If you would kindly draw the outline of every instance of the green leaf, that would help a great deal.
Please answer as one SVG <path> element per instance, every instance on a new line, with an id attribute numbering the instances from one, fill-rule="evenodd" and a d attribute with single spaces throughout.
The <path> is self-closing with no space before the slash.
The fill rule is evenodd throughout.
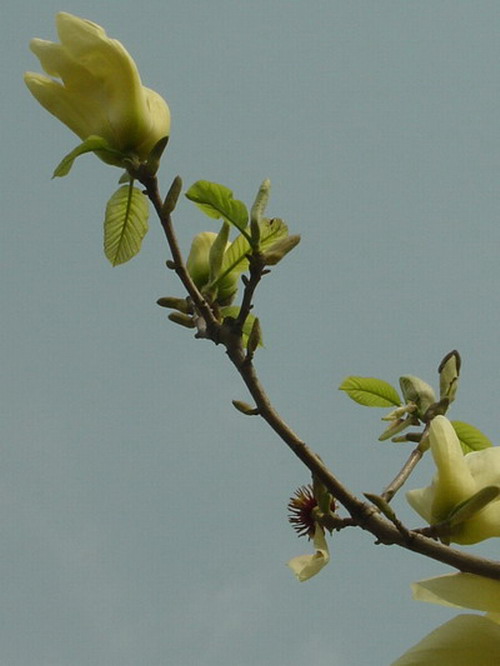
<path id="1" fill-rule="evenodd" d="M 451 423 L 461 444 L 464 454 L 480 450 L 491 447 L 493 445 L 489 438 L 478 429 L 471 425 L 460 421 L 451 421 Z"/>
<path id="2" fill-rule="evenodd" d="M 220 283 L 226 276 L 234 271 L 240 274 L 246 270 L 248 266 L 248 262 L 247 255 L 252 252 L 250 245 L 247 239 L 244 235 L 240 234 L 230 246 L 225 253 L 221 269 L 220 275 L 216 283 Z M 273 219 L 264 219 L 261 221 L 260 244 L 260 249 L 263 253 L 277 241 L 288 236 L 288 229 L 286 224 L 281 219 L 275 218 Z"/>
<path id="3" fill-rule="evenodd" d="M 352 400 L 364 406 L 375 407 L 388 407 L 392 405 L 399 406 L 401 403 L 400 398 L 395 388 L 391 385 L 383 380 L 369 377 L 349 376 L 342 383 L 338 389 L 345 391 Z"/>
<path id="4" fill-rule="evenodd" d="M 200 180 L 193 184 L 186 193 L 185 196 L 192 201 L 208 216 L 215 219 L 223 218 L 241 230 L 246 228 L 248 220 L 248 212 L 244 203 L 233 198 L 233 192 L 228 188 L 222 185 L 203 180 Z"/>
<path id="5" fill-rule="evenodd" d="M 147 197 L 141 191 L 130 184 L 122 186 L 113 194 L 106 207 L 104 226 L 104 248 L 106 256 L 113 266 L 127 262 L 140 251 L 142 241 L 148 230 L 148 220 L 149 210 Z"/>
<path id="6" fill-rule="evenodd" d="M 102 151 L 115 158 L 123 157 L 120 152 L 110 148 L 108 143 L 104 138 L 93 135 L 90 136 L 78 146 L 63 158 L 54 171 L 52 178 L 66 176 L 71 169 L 76 158 L 81 155 L 89 152 Z"/>

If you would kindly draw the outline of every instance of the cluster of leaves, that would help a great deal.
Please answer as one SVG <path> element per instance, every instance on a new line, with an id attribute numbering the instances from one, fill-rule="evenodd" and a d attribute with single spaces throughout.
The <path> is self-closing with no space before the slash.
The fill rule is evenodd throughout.
<path id="1" fill-rule="evenodd" d="M 194 183 L 184 195 L 212 220 L 221 220 L 222 224 L 218 233 L 208 231 L 198 234 L 193 240 L 186 266 L 193 281 L 203 296 L 214 308 L 221 319 L 238 317 L 240 307 L 233 304 L 242 274 L 249 270 L 252 260 L 258 259 L 260 275 L 268 271 L 266 267 L 275 265 L 298 244 L 300 237 L 289 235 L 288 228 L 283 220 L 263 216 L 269 197 L 270 183 L 267 179 L 262 183 L 250 212 L 242 201 L 235 199 L 230 189 L 217 183 L 202 180 Z M 166 296 L 157 302 L 161 305 L 178 311 L 169 317 L 177 323 L 190 327 L 195 327 L 195 313 L 188 301 Z M 247 314 L 243 326 L 243 337 L 245 342 L 259 323 L 253 314 Z M 236 237 L 230 242 L 231 227 L 237 231 Z M 259 332 L 258 344 L 262 343 Z"/>
<path id="2" fill-rule="evenodd" d="M 381 420 L 389 421 L 389 425 L 379 438 L 379 442 L 389 439 L 394 442 L 419 441 L 422 433 L 409 433 L 400 437 L 398 433 L 411 426 L 427 425 L 436 414 L 444 414 L 455 397 L 458 385 L 461 361 L 458 351 L 454 350 L 445 356 L 438 368 L 440 380 L 440 393 L 438 401 L 432 387 L 418 377 L 407 375 L 400 377 L 401 398 L 396 388 L 386 381 L 372 377 L 352 376 L 346 377 L 339 387 L 354 401 L 364 406 L 385 408 L 394 407 L 392 411 Z M 461 444 L 464 454 L 491 447 L 492 443 L 487 436 L 475 427 L 467 423 L 455 420 L 451 422 Z"/>

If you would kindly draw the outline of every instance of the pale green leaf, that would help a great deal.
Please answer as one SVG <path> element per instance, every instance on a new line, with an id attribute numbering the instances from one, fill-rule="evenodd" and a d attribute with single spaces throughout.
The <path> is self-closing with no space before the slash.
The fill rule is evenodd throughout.
<path id="1" fill-rule="evenodd" d="M 130 184 L 122 186 L 113 194 L 106 207 L 104 226 L 104 248 L 106 256 L 113 266 L 127 262 L 140 251 L 142 241 L 148 230 L 148 220 L 149 210 L 147 197 L 141 191 Z"/>
<path id="2" fill-rule="evenodd" d="M 345 391 L 352 400 L 364 406 L 375 407 L 389 407 L 393 405 L 398 406 L 401 404 L 400 398 L 395 388 L 391 385 L 383 380 L 370 377 L 350 376 L 345 379 L 339 387 L 339 390 Z"/>
<path id="3" fill-rule="evenodd" d="M 228 188 L 222 185 L 203 180 L 200 180 L 193 184 L 186 193 L 186 197 L 195 203 L 208 216 L 215 219 L 223 218 L 241 230 L 245 229 L 248 221 L 248 212 L 244 203 L 238 200 L 233 198 L 233 192 Z"/>
<path id="4" fill-rule="evenodd" d="M 108 143 L 104 138 L 93 135 L 90 136 L 62 159 L 54 171 L 52 178 L 66 176 L 72 167 L 74 162 L 77 157 L 88 152 L 101 151 L 110 155 L 116 158 L 122 156 L 119 152 L 110 148 Z"/>
<path id="5" fill-rule="evenodd" d="M 227 250 L 224 256 L 220 274 L 217 282 L 221 282 L 227 275 L 236 271 L 239 274 L 245 271 L 248 266 L 247 254 L 251 253 L 251 248 L 247 239 L 244 235 L 240 234 L 234 241 Z M 264 218 L 260 224 L 261 229 L 260 236 L 260 249 L 263 253 L 277 241 L 288 236 L 288 230 L 287 225 L 279 218 L 269 219 Z"/>
<path id="6" fill-rule="evenodd" d="M 461 444 L 464 454 L 480 450 L 491 447 L 493 445 L 489 438 L 478 429 L 471 425 L 460 421 L 451 421 L 451 423 Z"/>

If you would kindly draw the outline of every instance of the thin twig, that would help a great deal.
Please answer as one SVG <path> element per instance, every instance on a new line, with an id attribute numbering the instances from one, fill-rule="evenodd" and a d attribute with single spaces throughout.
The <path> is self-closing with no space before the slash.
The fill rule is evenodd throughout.
<path id="1" fill-rule="evenodd" d="M 265 264 L 261 253 L 249 255 L 249 277 L 245 279 L 243 295 L 242 301 L 235 325 L 240 330 L 241 330 L 252 308 L 253 297 L 256 289 L 264 273 Z"/>
<path id="2" fill-rule="evenodd" d="M 381 497 L 388 502 L 390 502 L 396 493 L 407 480 L 422 457 L 424 452 L 418 445 L 410 454 L 407 460 L 402 468 L 391 482 L 387 486 L 381 494 Z"/>
<path id="3" fill-rule="evenodd" d="M 152 203 L 158 216 L 169 246 L 172 257 L 173 267 L 180 280 L 191 298 L 194 305 L 205 321 L 209 333 L 207 336 L 217 342 L 217 335 L 220 325 L 211 308 L 192 280 L 186 268 L 178 242 L 174 231 L 171 216 L 172 208 L 165 213 L 158 187 L 158 182 L 156 177 L 141 173 L 136 176 L 145 187 L 147 195 Z"/>

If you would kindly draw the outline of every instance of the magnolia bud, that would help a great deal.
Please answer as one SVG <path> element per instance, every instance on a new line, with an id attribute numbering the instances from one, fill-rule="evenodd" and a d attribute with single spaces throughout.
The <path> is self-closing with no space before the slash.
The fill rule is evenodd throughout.
<path id="1" fill-rule="evenodd" d="M 56 15 L 56 23 L 60 44 L 40 39 L 32 40 L 30 46 L 49 76 L 29 72 L 24 75 L 26 85 L 39 103 L 66 125 L 83 140 L 95 135 L 105 140 L 110 150 L 96 152 L 107 163 L 124 166 L 124 158 L 137 158 L 141 161 L 145 161 L 159 141 L 170 134 L 170 113 L 167 104 L 159 94 L 143 86 L 135 62 L 120 42 L 107 36 L 103 28 L 93 22 L 62 12 Z M 60 81 L 56 81 L 53 77 L 59 77 Z"/>
<path id="2" fill-rule="evenodd" d="M 167 216 L 171 214 L 175 208 L 182 188 L 182 180 L 180 176 L 176 176 L 173 181 L 165 198 L 161 211 L 164 216 Z"/>
<path id="3" fill-rule="evenodd" d="M 157 304 L 162 307 L 167 308 L 178 310 L 179 312 L 187 314 L 190 313 L 191 309 L 186 299 L 184 299 L 173 297 L 162 297 L 157 300 Z"/>
<path id="4" fill-rule="evenodd" d="M 446 355 L 441 362 L 438 369 L 440 380 L 440 399 L 447 398 L 450 403 L 454 400 L 458 386 L 458 380 L 460 372 L 461 360 L 459 353 L 455 350 Z"/>
<path id="5" fill-rule="evenodd" d="M 187 269 L 193 281 L 198 288 L 201 288 L 208 283 L 210 270 L 209 257 L 211 248 L 217 236 L 215 232 L 206 231 L 200 233 L 194 237 L 186 264 Z"/>
<path id="6" fill-rule="evenodd" d="M 232 403 L 235 408 L 240 412 L 246 415 L 258 415 L 260 411 L 256 408 L 243 401 L 237 400 L 233 400 Z"/>
<path id="7" fill-rule="evenodd" d="M 173 322 L 187 328 L 191 329 L 197 327 L 192 317 L 186 314 L 179 312 L 173 312 L 168 315 L 168 319 Z"/>
<path id="8" fill-rule="evenodd" d="M 400 385 L 405 401 L 414 403 L 417 407 L 417 413 L 421 419 L 427 410 L 436 400 L 436 396 L 432 387 L 418 377 L 408 375 L 400 378 Z"/>

